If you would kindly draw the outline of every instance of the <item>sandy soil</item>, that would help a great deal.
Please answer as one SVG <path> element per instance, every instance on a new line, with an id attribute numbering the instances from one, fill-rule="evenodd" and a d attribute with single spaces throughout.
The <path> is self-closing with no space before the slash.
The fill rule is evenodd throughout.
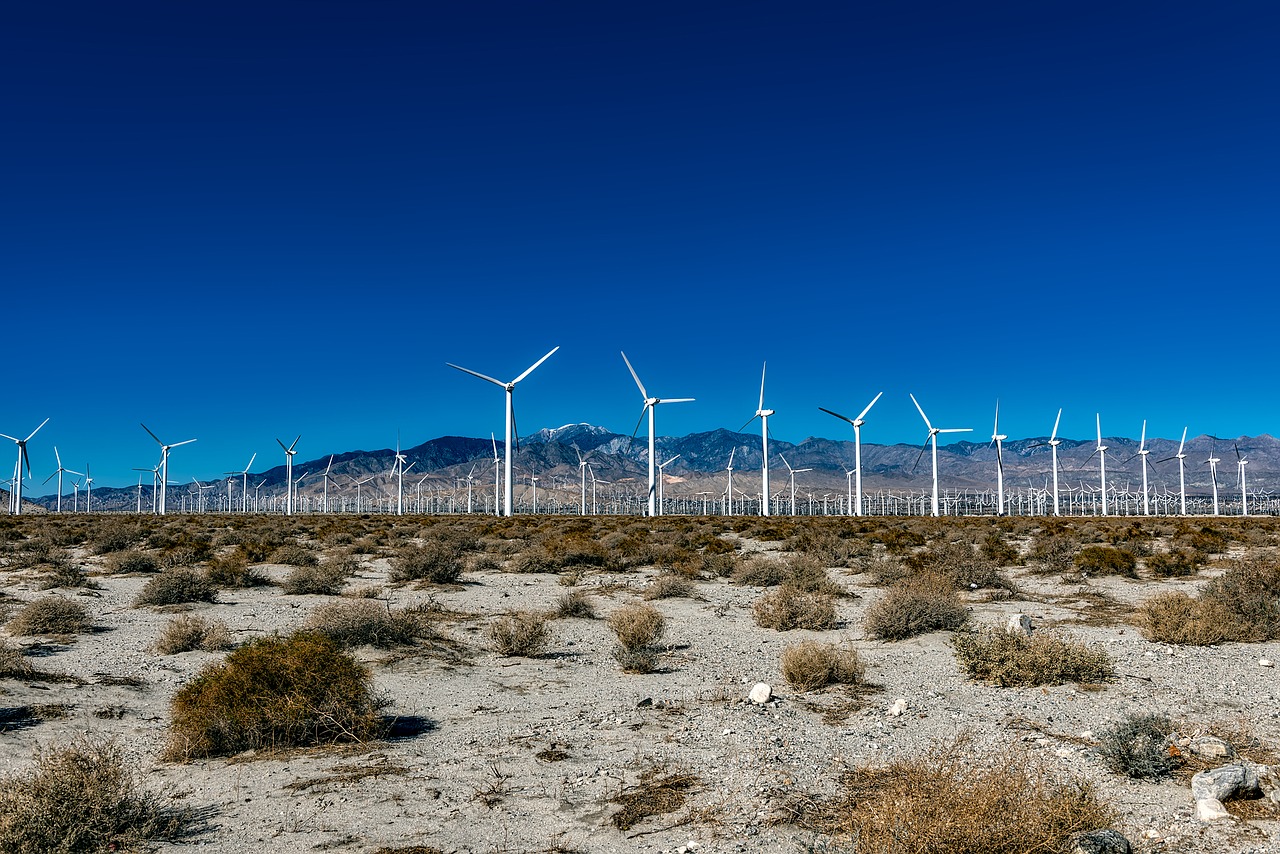
<path id="1" fill-rule="evenodd" d="M 837 841 L 770 821 L 789 794 L 829 794 L 844 769 L 927 753 L 939 742 L 968 731 L 978 749 L 1020 742 L 1062 770 L 1091 779 L 1124 816 L 1119 827 L 1142 852 L 1280 852 L 1280 823 L 1263 821 L 1196 824 L 1186 781 L 1134 782 L 1109 773 L 1093 753 L 1091 735 L 1130 712 L 1157 712 L 1198 724 L 1242 724 L 1270 745 L 1280 745 L 1280 679 L 1258 659 L 1280 660 L 1280 643 L 1179 649 L 1151 643 L 1081 594 L 1084 588 L 1017 568 L 1011 572 L 1023 594 L 1007 601 L 972 601 L 977 624 L 1003 623 L 1011 613 L 1028 613 L 1040 629 L 1059 628 L 1110 652 L 1120 676 L 1101 690 L 1059 687 L 1008 690 L 969 682 L 959 669 L 943 632 L 893 644 L 869 640 L 860 629 L 862 612 L 881 594 L 868 577 L 837 569 L 830 573 L 854 595 L 839 602 L 840 627 L 832 632 L 777 632 L 757 627 L 750 608 L 762 591 L 719 580 L 698 582 L 698 598 L 655 601 L 669 623 L 660 673 L 623 675 L 611 654 L 615 642 L 603 620 L 555 620 L 548 654 L 536 659 L 499 657 L 489 649 L 483 630 L 493 616 L 516 609 L 549 608 L 567 591 L 558 577 L 489 571 L 464 575 L 463 584 L 436 588 L 387 587 L 394 606 L 434 600 L 454 614 L 440 626 L 451 642 L 398 651 L 358 650 L 403 721 L 397 737 L 374 744 L 179 764 L 160 762 L 171 697 L 216 654 L 197 652 L 163 656 L 150 648 L 173 613 L 130 606 L 147 577 L 100 576 L 100 591 L 38 590 L 31 572 L 8 571 L 2 590 L 14 604 L 46 595 L 74 596 L 93 612 L 94 631 L 68 639 L 19 639 L 40 669 L 80 676 L 86 684 L 6 679 L 0 685 L 4 707 L 65 704 L 66 717 L 8 726 L 0 735 L 0 774 L 27 768 L 35 746 L 64 743 L 80 732 L 119 737 L 152 785 L 205 817 L 204 833 L 165 852 L 203 844 L 225 852 L 369 851 L 419 845 L 450 851 L 731 851 L 841 850 Z M 798 695 L 779 676 L 782 647 L 807 637 L 850 640 L 864 656 L 875 691 L 860 695 L 838 688 Z M 274 586 L 221 592 L 219 602 L 192 610 L 225 621 L 238 641 L 298 627 L 314 607 L 332 597 L 287 595 Z M 609 819 L 619 807 L 611 801 L 649 769 L 692 774 L 699 779 L 684 806 L 620 832 Z M 581 583 L 602 615 L 639 598 L 654 571 L 587 575 Z M 1092 581 L 1121 606 L 1139 602 L 1161 588 L 1201 586 L 1212 571 L 1187 581 Z M 352 587 L 386 582 L 386 560 L 367 557 Z M 761 707 L 745 700 L 758 680 L 773 685 L 777 699 Z M 900 697 L 908 712 L 894 717 L 887 709 Z M 778 544 L 742 543 L 743 547 L 774 552 Z M 280 580 L 288 568 L 266 565 L 267 574 Z M 78 556 L 91 569 L 101 559 Z"/>

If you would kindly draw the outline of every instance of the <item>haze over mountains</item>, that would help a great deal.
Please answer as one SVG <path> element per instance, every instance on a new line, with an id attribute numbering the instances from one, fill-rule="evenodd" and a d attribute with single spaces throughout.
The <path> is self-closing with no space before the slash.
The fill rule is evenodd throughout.
<path id="1" fill-rule="evenodd" d="M 584 455 L 596 478 L 623 489 L 647 483 L 647 438 L 624 436 L 590 424 L 572 424 L 523 436 L 514 457 L 517 486 L 538 475 L 540 489 L 578 490 L 580 482 L 579 451 Z M 680 455 L 665 468 L 667 496 L 705 491 L 724 493 L 727 465 L 732 452 L 735 489 L 759 490 L 761 463 L 761 435 L 720 429 L 677 437 L 658 437 L 656 444 L 659 463 Z M 1270 490 L 1280 469 L 1280 440 L 1265 435 L 1232 439 L 1188 437 L 1184 451 L 1188 494 L 1207 494 L 1211 488 L 1208 457 L 1218 456 L 1218 489 L 1231 491 L 1237 482 L 1237 450 L 1246 459 L 1249 490 Z M 445 436 L 401 451 L 414 466 L 404 477 L 406 494 L 421 481 L 425 488 L 465 489 L 468 474 L 479 495 L 493 493 L 495 443 L 489 439 Z M 770 439 L 772 491 L 788 488 L 788 467 L 813 470 L 795 476 L 798 493 L 843 493 L 854 458 L 854 441 L 812 437 L 797 444 Z M 919 445 L 862 443 L 864 489 L 917 490 L 930 486 L 930 461 Z M 995 484 L 996 450 L 988 442 L 962 441 L 939 447 L 939 477 L 942 488 L 991 489 Z M 363 494 L 385 494 L 390 485 L 395 449 L 333 452 L 329 495 L 354 493 L 353 481 L 372 477 Z M 1043 488 L 1051 475 L 1051 452 L 1046 436 L 1004 441 L 1004 475 L 1007 489 Z M 1096 440 L 1062 439 L 1058 450 L 1061 485 L 1097 484 Z M 1137 440 L 1106 436 L 1108 481 L 1120 490 L 1140 488 L 1141 475 Z M 1178 490 L 1177 439 L 1148 439 L 1152 491 Z M 294 463 L 295 478 L 307 473 L 298 490 L 302 496 L 323 493 L 323 473 L 331 458 L 326 454 Z M 134 510 L 137 502 L 137 487 L 94 489 L 94 510 Z M 249 490 L 260 484 L 263 496 L 284 491 L 284 464 L 249 473 Z M 32 504 L 53 508 L 56 494 L 30 498 Z M 190 482 L 170 486 L 170 497 L 195 488 Z M 225 474 L 210 482 L 222 485 L 214 494 L 226 495 Z M 144 475 L 144 509 L 149 508 L 149 476 Z M 232 488 L 238 507 L 241 479 L 237 474 Z"/>

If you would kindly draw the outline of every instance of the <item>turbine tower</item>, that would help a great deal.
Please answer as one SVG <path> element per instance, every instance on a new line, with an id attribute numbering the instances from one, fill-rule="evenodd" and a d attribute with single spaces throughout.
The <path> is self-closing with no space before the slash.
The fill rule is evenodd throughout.
<path id="1" fill-rule="evenodd" d="M 300 440 L 300 433 L 291 445 L 285 446 L 281 440 L 277 438 L 277 442 L 286 454 L 286 485 L 287 489 L 285 511 L 286 515 L 293 515 L 294 509 L 294 481 L 292 476 L 293 464 L 293 458 L 296 453 L 296 446 Z"/>
<path id="2" fill-rule="evenodd" d="M 681 456 L 680 454 L 676 454 L 665 462 L 658 465 L 658 511 L 659 515 L 664 515 L 663 497 L 665 473 L 665 468 Z"/>
<path id="3" fill-rule="evenodd" d="M 586 461 L 594 451 L 590 451 L 584 456 L 576 444 L 573 447 L 577 456 L 580 471 L 581 489 L 580 515 L 586 516 L 586 470 L 588 465 Z"/>
<path id="4" fill-rule="evenodd" d="M 55 456 L 57 463 L 57 469 L 55 473 L 50 475 L 42 484 L 48 483 L 55 475 L 58 479 L 58 486 L 57 507 L 56 512 L 61 513 L 62 511 L 61 507 L 63 488 L 63 473 L 80 474 L 64 468 L 61 462 L 59 453 L 56 446 L 54 446 Z"/>
<path id="5" fill-rule="evenodd" d="M 728 478 L 728 482 L 726 494 L 726 515 L 733 515 L 732 481 L 733 463 L 734 456 L 736 452 L 736 446 L 731 449 L 731 453 L 726 469 Z"/>
<path id="6" fill-rule="evenodd" d="M 793 469 L 780 453 L 779 457 L 787 468 L 789 473 L 790 489 L 790 515 L 795 516 L 795 475 L 798 473 L 811 472 L 812 468 Z"/>
<path id="7" fill-rule="evenodd" d="M 932 495 L 931 510 L 934 517 L 939 517 L 938 467 L 937 462 L 937 434 L 945 433 L 972 432 L 972 428 L 933 428 L 922 408 L 913 395 L 909 394 L 926 425 L 928 431 L 928 435 L 916 462 L 917 467 L 925 449 L 932 444 Z"/>
<path id="8" fill-rule="evenodd" d="M 1234 446 L 1238 462 L 1238 481 L 1241 492 L 1242 508 L 1242 516 L 1249 516 L 1246 485 L 1245 470 L 1248 460 L 1241 456 L 1238 445 Z"/>
<path id="9" fill-rule="evenodd" d="M 1212 437 L 1213 441 L 1210 457 L 1205 461 L 1210 467 L 1212 486 L 1213 510 L 1213 515 L 1216 516 L 1220 515 L 1218 489 L 1216 477 L 1216 466 L 1221 460 L 1215 456 L 1216 446 L 1216 437 Z"/>
<path id="10" fill-rule="evenodd" d="M 196 439 L 185 440 L 181 442 L 170 444 L 165 444 L 144 424 L 140 424 L 143 428 L 161 447 L 160 476 L 159 515 L 165 515 L 167 508 L 168 460 L 171 449 L 197 441 Z"/>
<path id="11" fill-rule="evenodd" d="M 665 403 L 693 402 L 693 398 L 662 399 L 650 396 L 646 390 L 624 352 L 620 353 L 644 399 L 641 416 L 632 435 L 634 437 L 647 412 L 648 419 L 648 514 L 651 518 L 656 515 L 657 506 L 656 485 L 655 417 L 654 413 L 657 405 Z"/>
<path id="12" fill-rule="evenodd" d="M 1101 516 L 1108 516 L 1107 492 L 1105 462 L 1105 454 L 1109 447 L 1102 444 L 1102 439 L 1100 425 L 1100 413 L 1096 413 L 1097 435 L 1097 445 L 1094 453 L 1090 455 L 1090 460 L 1095 455 L 1099 456 L 1100 464 L 1101 506 Z M 1085 460 L 1087 465 L 1089 460 Z"/>
<path id="13" fill-rule="evenodd" d="M 1171 459 L 1177 459 L 1179 468 L 1180 494 L 1180 515 L 1187 516 L 1186 505 L 1185 472 L 1184 462 L 1187 456 L 1184 452 L 1186 437 L 1188 428 L 1184 426 L 1184 432 L 1177 453 L 1171 457 L 1160 460 L 1159 463 L 1165 462 Z"/>
<path id="14" fill-rule="evenodd" d="M 242 513 L 247 513 L 247 474 L 256 459 L 256 452 L 254 452 L 244 470 L 240 471 L 232 471 L 224 472 L 224 475 L 232 476 L 238 474 L 242 474 Z M 231 497 L 229 491 L 228 498 L 228 513 L 231 513 Z"/>
<path id="15" fill-rule="evenodd" d="M 504 388 L 506 397 L 505 416 L 505 464 L 504 515 L 509 517 L 513 515 L 512 465 L 512 446 L 514 441 L 518 449 L 518 434 L 515 428 L 515 420 L 513 404 L 513 392 L 516 385 L 523 380 L 559 349 L 558 345 L 514 379 L 505 383 L 472 370 L 447 362 L 448 366 Z"/>
<path id="16" fill-rule="evenodd" d="M 50 419 L 47 418 L 24 439 L 20 439 L 6 434 L 0 434 L 0 436 L 15 442 L 17 446 L 17 466 L 15 474 L 13 496 L 13 514 L 22 514 L 22 470 L 25 466 L 28 478 L 32 474 L 27 449 L 27 444 Z"/>
<path id="17" fill-rule="evenodd" d="M 996 448 L 997 452 L 997 515 L 1001 516 L 1005 515 L 1002 452 L 1002 442 L 1009 437 L 999 433 L 998 423 L 999 411 L 999 400 L 996 403 L 994 424 L 991 442 Z"/>
<path id="18" fill-rule="evenodd" d="M 852 425 L 854 429 L 855 441 L 855 455 L 854 478 L 856 485 L 855 502 L 853 514 L 861 516 L 863 512 L 862 485 L 862 471 L 860 447 L 860 428 L 865 423 L 864 419 L 870 410 L 884 393 L 880 391 L 856 418 L 852 419 L 828 409 L 819 407 L 819 409 Z"/>
<path id="19" fill-rule="evenodd" d="M 764 408 L 764 395 L 766 363 L 762 363 L 762 376 L 759 403 L 757 411 L 743 426 L 738 432 L 744 430 L 757 418 L 761 419 L 762 427 L 762 516 L 770 516 L 770 488 L 768 460 L 769 456 L 769 447 L 768 418 L 775 414 L 774 410 Z"/>

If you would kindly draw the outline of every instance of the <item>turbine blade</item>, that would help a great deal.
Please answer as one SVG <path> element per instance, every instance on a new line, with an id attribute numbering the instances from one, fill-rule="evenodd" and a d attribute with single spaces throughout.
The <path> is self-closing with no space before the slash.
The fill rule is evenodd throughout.
<path id="1" fill-rule="evenodd" d="M 999 401 L 997 398 L 995 409 L 995 413 L 993 435 L 1000 433 L 998 427 L 999 413 Z"/>
<path id="2" fill-rule="evenodd" d="M 151 431 L 145 425 L 140 423 L 141 425 L 146 432 L 159 444 L 163 447 L 163 442 Z"/>
<path id="3" fill-rule="evenodd" d="M 689 402 L 693 402 L 697 399 L 691 398 L 677 398 L 673 399 L 659 399 L 656 403 L 663 404 Z"/>
<path id="4" fill-rule="evenodd" d="M 620 351 L 623 359 L 627 366 L 643 397 L 647 400 L 649 396 L 633 367 L 627 358 L 624 352 Z"/>
<path id="5" fill-rule="evenodd" d="M 550 351 L 521 374 L 517 378 L 512 381 L 513 385 L 518 383 L 529 375 L 559 349 L 559 344 Z"/>
<path id="6" fill-rule="evenodd" d="M 289 448 L 285 446 L 281 440 L 277 438 L 276 440 L 282 449 L 287 453 L 289 452 Z"/>
<path id="7" fill-rule="evenodd" d="M 446 365 L 453 368 L 504 388 L 507 384 L 491 377 L 463 367 L 450 363 L 446 363 Z"/>
<path id="8" fill-rule="evenodd" d="M 763 411 L 764 407 L 765 372 L 767 367 L 767 362 L 762 363 L 762 375 L 760 393 L 759 405 L 758 409 Z"/>
<path id="9" fill-rule="evenodd" d="M 928 448 L 929 442 L 928 438 L 924 443 L 912 469 L 912 473 L 914 473 L 918 467 L 919 463 L 922 458 L 925 451 Z"/>
<path id="10" fill-rule="evenodd" d="M 514 403 L 512 403 L 511 413 L 512 417 L 512 430 L 514 446 L 514 450 L 518 453 L 520 449 L 519 433 L 517 423 L 516 413 Z"/>
<path id="11" fill-rule="evenodd" d="M 198 440 L 193 438 L 189 440 L 185 440 L 182 442 L 176 443 L 170 446 L 169 445 L 170 449 L 177 447 L 197 441 Z"/>
<path id="12" fill-rule="evenodd" d="M 1188 427 L 1184 426 L 1184 430 L 1180 444 L 1179 448 L 1178 455 L 1182 455 L 1185 444 Z"/>
<path id="13" fill-rule="evenodd" d="M 41 429 L 47 424 L 50 418 L 46 418 L 24 441 L 28 441 L 36 435 L 39 431 Z"/>
<path id="14" fill-rule="evenodd" d="M 933 428 L 919 403 L 911 393 L 909 395 L 923 419 L 928 429 L 932 432 Z"/>
<path id="15" fill-rule="evenodd" d="M 1055 420 L 1055 424 L 1051 436 L 1050 440 L 1056 439 L 1056 435 L 1059 427 L 1062 410 L 1061 407 Z"/>
<path id="16" fill-rule="evenodd" d="M 62 466 L 60 458 L 56 445 L 54 447 L 55 457 L 57 461 L 58 469 L 62 469 Z"/>
<path id="17" fill-rule="evenodd" d="M 289 452 L 293 452 L 301 438 L 299 434 L 291 444 L 288 449 Z"/>
<path id="18" fill-rule="evenodd" d="M 850 424 L 854 424 L 854 420 L 828 409 L 821 407 L 817 407 L 822 411 Z"/>
<path id="19" fill-rule="evenodd" d="M 747 427 L 758 418 L 761 417 L 758 414 L 751 417 L 737 432 L 741 433 Z"/>
<path id="20" fill-rule="evenodd" d="M 256 459 L 256 452 L 254 452 L 251 458 L 244 471 L 246 474 L 250 470 L 253 464 Z"/>
<path id="21" fill-rule="evenodd" d="M 865 418 L 865 417 L 871 409 L 880 398 L 884 392 L 879 392 L 876 396 L 859 415 L 856 420 L 860 421 Z"/>
<path id="22" fill-rule="evenodd" d="M 50 480 L 58 474 L 58 471 L 56 471 L 53 473 L 43 481 L 42 481 L 41 485 L 47 484 Z"/>
<path id="23" fill-rule="evenodd" d="M 634 440 L 639 428 L 643 422 L 648 406 L 646 403 L 642 408 L 641 414 L 630 438 Z"/>
<path id="24" fill-rule="evenodd" d="M 330 473 L 332 466 L 334 455 L 331 455 L 330 459 L 326 468 L 325 473 L 326 477 Z"/>

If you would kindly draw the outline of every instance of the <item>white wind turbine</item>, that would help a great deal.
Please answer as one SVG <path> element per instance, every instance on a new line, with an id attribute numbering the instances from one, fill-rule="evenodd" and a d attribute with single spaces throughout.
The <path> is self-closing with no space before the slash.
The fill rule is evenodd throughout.
<path id="1" fill-rule="evenodd" d="M 515 428 L 515 420 L 513 404 L 513 392 L 516 385 L 524 379 L 559 349 L 558 345 L 509 383 L 503 382 L 463 367 L 447 362 L 448 366 L 504 388 L 506 395 L 505 420 L 505 465 L 504 515 L 509 516 L 513 515 L 512 466 L 512 448 L 514 440 L 518 451 L 518 434 Z"/>
<path id="2" fill-rule="evenodd" d="M 928 432 L 925 444 L 922 448 L 915 464 L 917 468 L 926 446 L 932 444 L 932 501 L 931 506 L 932 514 L 935 518 L 940 515 L 939 507 L 937 448 L 937 434 L 945 433 L 972 432 L 972 428 L 933 428 L 922 408 L 913 395 L 909 394 L 926 425 Z"/>
<path id="3" fill-rule="evenodd" d="M 294 483 L 292 475 L 293 467 L 293 458 L 296 453 L 296 446 L 300 440 L 300 433 L 291 445 L 285 446 L 281 440 L 277 438 L 278 443 L 286 455 L 286 484 L 287 490 L 285 510 L 286 515 L 292 515 L 294 511 Z"/>
<path id="4" fill-rule="evenodd" d="M 1146 420 L 1144 419 L 1141 431 L 1140 446 L 1138 451 L 1125 462 L 1126 464 L 1135 457 L 1141 457 L 1142 477 L 1143 515 L 1150 515 L 1150 510 L 1147 466 L 1151 464 L 1148 459 L 1149 451 L 1145 444 Z"/>
<path id="5" fill-rule="evenodd" d="M 1216 477 L 1216 466 L 1221 460 L 1215 456 L 1216 446 L 1216 437 L 1212 437 L 1213 441 L 1210 457 L 1205 461 L 1210 467 L 1212 485 L 1213 515 L 1216 516 L 1220 515 L 1218 489 Z"/>
<path id="6" fill-rule="evenodd" d="M 768 458 L 769 460 L 768 418 L 776 413 L 771 409 L 765 409 L 764 402 L 765 373 L 768 363 L 762 363 L 762 376 L 759 403 L 757 411 L 742 427 L 738 432 L 744 430 L 757 418 L 761 419 L 762 427 L 762 516 L 770 516 L 770 487 Z"/>
<path id="7" fill-rule="evenodd" d="M 580 515 L 586 515 L 586 476 L 587 460 L 595 450 L 590 451 L 584 456 L 575 444 L 573 447 L 577 456 L 580 471 L 581 489 Z"/>
<path id="8" fill-rule="evenodd" d="M 260 512 L 259 490 L 266 483 L 267 479 L 265 478 L 255 486 L 255 512 Z"/>
<path id="9" fill-rule="evenodd" d="M 1238 483 L 1241 491 L 1242 511 L 1242 516 L 1249 516 L 1245 471 L 1248 460 L 1241 456 L 1238 445 L 1232 447 L 1234 447 L 1238 462 Z"/>
<path id="10" fill-rule="evenodd" d="M 819 409 L 850 424 L 854 428 L 855 440 L 855 463 L 854 470 L 856 486 L 854 509 L 853 514 L 860 516 L 863 512 L 861 451 L 860 430 L 866 416 L 883 394 L 881 391 L 864 409 L 856 418 L 852 419 L 828 409 L 819 407 Z"/>
<path id="11" fill-rule="evenodd" d="M 256 452 L 254 452 L 244 470 L 224 472 L 224 475 L 232 476 L 236 474 L 241 474 L 242 478 L 242 513 L 247 512 L 247 474 L 256 459 Z M 228 513 L 232 511 L 230 486 L 228 492 Z"/>
<path id="12" fill-rule="evenodd" d="M 491 432 L 491 440 L 493 444 L 494 459 L 493 457 L 495 482 L 494 505 L 494 511 L 495 515 L 499 515 L 498 498 L 501 492 L 500 469 L 499 469 L 501 461 L 498 454 L 496 446 L 496 439 Z"/>
<path id="13" fill-rule="evenodd" d="M 334 455 L 331 455 L 325 470 L 322 474 L 323 484 L 323 495 L 324 513 L 330 512 L 329 491 L 329 487 L 332 480 L 331 473 L 332 466 L 334 459 Z"/>
<path id="14" fill-rule="evenodd" d="M 664 513 L 663 504 L 663 484 L 665 476 L 664 468 L 672 463 L 682 455 L 678 454 L 658 465 L 658 511 L 660 516 Z"/>
<path id="15" fill-rule="evenodd" d="M 847 498 L 846 509 L 850 514 L 854 505 L 853 480 L 853 476 L 856 472 L 856 468 L 852 469 L 845 469 L 847 484 Z"/>
<path id="16" fill-rule="evenodd" d="M 795 508 L 795 475 L 798 473 L 811 472 L 812 468 L 793 469 L 782 454 L 778 454 L 779 457 L 787 468 L 789 473 L 790 489 L 790 515 L 796 515 Z"/>
<path id="17" fill-rule="evenodd" d="M 1164 462 L 1170 459 L 1177 459 L 1179 467 L 1180 495 L 1180 515 L 1187 516 L 1186 505 L 1185 474 L 1184 467 L 1184 462 L 1187 456 L 1184 452 L 1186 437 L 1188 428 L 1184 426 L 1184 430 L 1177 454 L 1159 461 L 1157 462 Z"/>
<path id="18" fill-rule="evenodd" d="M 1059 499 L 1059 469 L 1057 449 L 1061 443 L 1057 436 L 1062 410 L 1060 409 L 1055 420 L 1054 428 L 1048 441 L 1029 446 L 1034 449 L 1048 445 L 1051 449 L 1051 455 L 1053 470 L 1053 515 L 1057 516 L 1061 515 Z"/>
<path id="19" fill-rule="evenodd" d="M 17 466 L 12 497 L 13 514 L 22 514 L 22 470 L 25 466 L 28 478 L 32 474 L 27 449 L 27 444 L 50 419 L 47 418 L 23 440 L 6 434 L 0 434 L 0 436 L 15 442 L 17 446 Z"/>
<path id="20" fill-rule="evenodd" d="M 90 469 L 88 464 L 86 464 L 85 480 L 86 498 L 86 513 L 91 511 L 91 491 L 93 480 L 90 473 Z"/>
<path id="21" fill-rule="evenodd" d="M 79 481 L 73 479 L 73 513 L 78 512 L 78 494 L 80 485 Z"/>
<path id="22" fill-rule="evenodd" d="M 1086 464 L 1091 460 L 1094 455 L 1099 456 L 1100 464 L 1101 508 L 1101 515 L 1106 516 L 1108 512 L 1106 479 L 1105 460 L 1105 454 L 1109 447 L 1102 444 L 1102 439 L 1100 425 L 1100 413 L 1096 414 L 1097 432 L 1097 446 L 1093 454 L 1086 460 Z"/>
<path id="23" fill-rule="evenodd" d="M 996 404 L 994 425 L 991 440 L 997 451 L 997 498 L 998 504 L 997 515 L 1001 516 L 1005 515 L 1002 451 L 1002 442 L 1009 437 L 999 433 L 998 423 L 999 411 L 999 400 Z"/>
<path id="24" fill-rule="evenodd" d="M 407 459 L 400 451 L 400 438 L 398 433 L 396 451 L 394 458 L 392 474 L 397 477 L 397 515 L 403 515 L 403 474 L 407 469 L 403 466 Z"/>
<path id="25" fill-rule="evenodd" d="M 654 412 L 658 404 L 668 403 L 693 402 L 694 398 L 661 399 L 649 395 L 623 351 L 622 356 L 644 399 L 641 417 L 632 433 L 633 438 L 644 418 L 646 410 L 648 415 L 648 514 L 651 518 L 656 515 L 656 506 L 657 502 L 655 474 L 656 470 L 655 443 L 656 437 Z"/>
<path id="26" fill-rule="evenodd" d="M 63 473 L 77 474 L 81 474 L 64 468 L 61 462 L 59 453 L 56 446 L 54 446 L 55 456 L 57 463 L 57 469 L 55 473 L 50 475 L 42 484 L 46 483 L 56 475 L 58 479 L 58 486 L 57 507 L 56 512 L 62 513 L 61 505 L 63 489 Z"/>
<path id="27" fill-rule="evenodd" d="M 468 486 L 467 497 L 467 513 L 470 514 L 473 512 L 473 487 L 475 470 L 476 466 L 473 464 L 469 473 L 466 477 Z"/>
<path id="28" fill-rule="evenodd" d="M 728 481 L 726 495 L 726 515 L 733 515 L 733 498 L 732 494 L 733 490 L 732 482 L 733 462 L 734 456 L 736 452 L 736 446 L 731 449 L 731 454 L 727 466 L 727 470 Z"/>
<path id="29" fill-rule="evenodd" d="M 165 515 L 167 507 L 168 459 L 171 449 L 177 447 L 197 441 L 196 439 L 185 440 L 181 442 L 170 444 L 165 444 L 144 424 L 140 424 L 143 428 L 161 447 L 159 509 L 159 515 Z"/>

